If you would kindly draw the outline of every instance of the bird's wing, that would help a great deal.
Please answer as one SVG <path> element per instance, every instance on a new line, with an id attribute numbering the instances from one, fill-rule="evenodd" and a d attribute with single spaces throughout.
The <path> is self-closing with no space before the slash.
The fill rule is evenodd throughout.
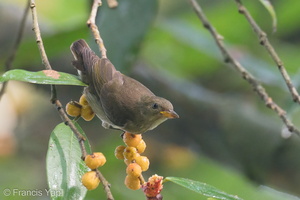
<path id="1" fill-rule="evenodd" d="M 112 80 L 113 79 L 118 79 L 122 78 L 120 72 L 117 71 L 113 65 L 108 59 L 104 58 L 100 59 L 99 59 L 93 64 L 93 68 L 91 74 L 94 85 L 95 86 L 97 86 L 97 89 L 101 89 L 103 85 Z"/>
<path id="2" fill-rule="evenodd" d="M 153 96 L 154 94 L 147 88 L 139 82 L 131 78 L 124 75 L 117 71 L 118 76 L 114 76 L 114 78 L 110 81 L 103 85 L 103 87 L 100 93 L 100 96 L 102 107 L 108 118 L 116 125 L 120 127 L 125 127 L 128 122 L 134 123 L 138 121 L 136 120 L 141 120 L 142 116 L 141 111 L 142 104 L 141 99 L 144 96 Z"/>

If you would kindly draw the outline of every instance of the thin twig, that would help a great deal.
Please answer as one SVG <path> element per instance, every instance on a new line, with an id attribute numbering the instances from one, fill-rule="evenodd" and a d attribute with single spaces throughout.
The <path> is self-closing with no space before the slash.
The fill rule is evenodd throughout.
<path id="1" fill-rule="evenodd" d="M 87 24 L 88 26 L 91 30 L 94 36 L 95 40 L 96 43 L 98 44 L 100 52 L 101 52 L 101 58 L 107 58 L 106 51 L 107 51 L 104 45 L 103 39 L 101 38 L 99 29 L 98 28 L 95 22 L 98 9 L 98 7 L 102 5 L 102 1 L 100 0 L 94 0 L 93 3 L 89 19 L 87 20 Z M 98 169 L 97 171 L 98 175 L 100 179 L 106 193 L 107 197 L 108 200 L 112 200 L 114 199 L 112 194 L 110 190 L 110 185 L 103 175 L 101 173 Z"/>
<path id="2" fill-rule="evenodd" d="M 107 200 L 114 200 L 114 198 L 111 192 L 110 188 L 110 184 L 105 178 L 99 170 L 97 169 L 96 171 L 99 178 L 100 179 L 104 189 L 106 192 L 107 196 Z"/>
<path id="3" fill-rule="evenodd" d="M 36 40 L 39 49 L 43 64 L 47 70 L 52 70 L 52 68 L 48 59 L 43 43 L 40 30 L 38 23 L 37 14 L 36 8 L 34 0 L 30 0 L 30 6 L 32 13 L 33 26 L 32 30 L 35 32 Z M 77 137 L 79 141 L 80 145 L 82 142 L 83 144 L 84 138 L 80 133 L 72 122 L 68 117 L 65 112 L 60 102 L 57 98 L 56 87 L 53 85 L 51 85 L 51 101 L 56 107 L 60 115 L 63 120 L 71 129 Z M 84 146 L 85 145 L 81 145 L 82 157 L 86 157 L 86 150 Z"/>
<path id="4" fill-rule="evenodd" d="M 102 1 L 100 0 L 94 0 L 93 3 L 89 19 L 87 20 L 87 24 L 88 26 L 91 30 L 94 36 L 95 40 L 96 43 L 98 44 L 100 52 L 101 52 L 101 57 L 103 58 L 107 58 L 106 51 L 107 51 L 104 45 L 104 43 L 100 35 L 100 32 L 95 22 L 96 20 L 96 18 L 98 7 L 102 5 Z"/>
<path id="5" fill-rule="evenodd" d="M 252 86 L 254 90 L 261 98 L 265 103 L 267 107 L 271 109 L 276 112 L 286 126 L 290 132 L 293 132 L 299 135 L 300 135 L 300 132 L 294 125 L 287 117 L 286 115 L 286 111 L 284 110 L 279 106 L 275 103 L 265 90 L 263 86 L 255 79 L 253 75 L 249 72 L 236 60 L 233 57 L 226 48 L 223 42 L 223 38 L 210 23 L 203 12 L 199 4 L 194 0 L 189 0 L 191 4 L 202 23 L 205 28 L 209 30 L 222 54 L 226 63 L 230 63 L 248 83 Z"/>
<path id="6" fill-rule="evenodd" d="M 145 182 L 145 180 L 142 174 L 138 177 L 139 179 L 142 186 Z"/>
<path id="7" fill-rule="evenodd" d="M 5 62 L 5 71 L 7 71 L 11 69 L 12 68 L 12 64 L 15 58 L 16 54 L 21 42 L 23 35 L 27 18 L 27 15 L 29 10 L 29 6 L 30 0 L 28 0 L 26 4 L 25 9 L 23 14 L 22 19 L 20 23 L 19 29 L 17 33 L 17 37 L 13 47 L 10 54 Z M 0 100 L 5 92 L 8 82 L 4 82 L 0 91 Z"/>
<path id="8" fill-rule="evenodd" d="M 245 6 L 243 5 L 241 0 L 235 0 L 236 4 L 237 4 L 239 13 L 243 14 L 251 26 L 258 37 L 259 40 L 261 45 L 263 45 L 277 66 L 283 77 L 284 81 L 285 81 L 294 101 L 300 104 L 300 97 L 289 76 L 286 70 L 282 61 L 275 50 L 271 43 L 269 41 L 267 35 L 260 27 L 253 18 Z"/>
<path id="9" fill-rule="evenodd" d="M 61 102 L 57 99 L 57 94 L 55 85 L 51 85 L 51 101 L 56 107 L 62 119 L 66 125 L 68 125 L 73 132 L 76 136 L 79 142 L 82 153 L 82 159 L 86 158 L 87 152 L 84 145 L 85 138 L 83 136 L 78 130 L 72 121 L 70 120 L 62 106 Z M 31 0 L 30 5 L 32 12 L 33 26 L 33 30 L 35 33 L 38 46 L 42 60 L 43 64 L 47 70 L 52 70 L 52 68 L 49 62 L 43 43 L 38 23 L 35 2 L 34 0 Z M 97 170 L 98 173 L 107 194 L 108 200 L 113 200 L 112 194 L 111 193 L 109 184 L 99 170 Z"/>
<path id="10" fill-rule="evenodd" d="M 30 7 L 32 12 L 33 26 L 32 30 L 35 32 L 36 40 L 39 50 L 41 58 L 42 58 L 42 62 L 46 69 L 48 70 L 52 70 L 52 68 L 50 64 L 47 56 L 46 53 L 43 43 L 42 39 L 41 34 L 38 23 L 36 7 L 35 2 L 34 0 L 31 0 Z"/>

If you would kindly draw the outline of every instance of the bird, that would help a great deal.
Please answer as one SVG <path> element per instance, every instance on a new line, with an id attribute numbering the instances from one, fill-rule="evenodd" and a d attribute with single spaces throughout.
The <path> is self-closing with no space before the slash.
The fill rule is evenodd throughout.
<path id="1" fill-rule="evenodd" d="M 114 66 L 108 58 L 99 58 L 83 39 L 73 42 L 70 48 L 75 60 L 72 63 L 77 70 L 81 80 L 89 86 L 84 88 L 83 94 L 86 96 L 87 101 L 96 115 L 102 122 L 102 126 L 107 129 L 116 129 L 133 134 L 141 134 L 156 127 L 168 119 L 179 118 L 179 115 L 174 111 L 172 103 L 166 99 L 157 96 L 141 83 L 134 79 L 121 73 Z"/>

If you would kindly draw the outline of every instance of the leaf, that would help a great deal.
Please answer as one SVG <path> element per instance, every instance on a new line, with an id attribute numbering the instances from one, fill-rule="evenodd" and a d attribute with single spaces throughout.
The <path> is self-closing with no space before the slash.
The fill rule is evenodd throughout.
<path id="1" fill-rule="evenodd" d="M 170 181 L 184 187 L 193 191 L 201 194 L 205 196 L 210 197 L 217 199 L 226 200 L 242 200 L 242 199 L 236 196 L 231 195 L 219 190 L 216 188 L 205 183 L 200 182 L 184 178 L 176 177 L 166 177 L 164 181 L 164 182 L 169 181 Z"/>
<path id="2" fill-rule="evenodd" d="M 61 199 L 83 199 L 86 194 L 86 189 L 83 185 L 82 187 L 81 178 L 82 175 L 89 170 L 81 158 L 82 155 L 78 140 L 72 131 L 68 126 L 63 123 L 58 124 L 51 134 L 50 138 L 49 143 L 46 161 L 47 173 L 49 189 L 51 198 L 56 200 Z M 85 139 L 85 146 L 87 153 L 91 153 L 89 142 Z M 76 122 L 75 124 L 80 133 L 86 138 L 85 134 L 79 125 Z"/>
<path id="3" fill-rule="evenodd" d="M 141 43 L 157 13 L 158 4 L 156 0 L 128 0 L 124 1 L 118 1 L 118 6 L 114 9 L 108 8 L 106 1 L 102 1 L 103 4 L 100 9 L 99 15 L 97 15 L 96 23 L 100 30 L 105 45 L 107 49 L 108 58 L 112 61 L 116 68 L 121 69 L 128 69 L 129 66 L 134 60 Z"/>
<path id="4" fill-rule="evenodd" d="M 277 26 L 277 19 L 276 14 L 274 8 L 269 0 L 259 0 L 264 6 L 268 11 L 272 18 L 273 23 L 272 28 L 273 26 L 273 32 L 276 32 Z"/>
<path id="5" fill-rule="evenodd" d="M 53 70 L 45 70 L 36 72 L 32 72 L 24 70 L 18 69 L 14 69 L 16 70 L 11 70 L 4 73 L 0 78 L 0 82 L 4 82 L 10 80 L 14 80 L 28 82 L 38 84 L 43 84 L 64 85 L 69 85 L 86 86 L 86 84 L 82 82 L 75 75 L 67 74 L 69 73 L 60 72 Z"/>

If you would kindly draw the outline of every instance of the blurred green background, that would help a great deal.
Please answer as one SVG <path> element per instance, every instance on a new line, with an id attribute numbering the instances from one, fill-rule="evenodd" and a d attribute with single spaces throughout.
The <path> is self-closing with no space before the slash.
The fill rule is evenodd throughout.
<path id="1" fill-rule="evenodd" d="M 224 64 L 220 53 L 209 34 L 203 27 L 187 1 L 157 0 L 119 0 L 119 8 L 110 10 L 104 0 L 96 21 L 108 51 L 108 56 L 119 70 L 143 83 L 158 95 L 170 99 L 181 119 L 168 121 L 143 136 L 147 144 L 145 155 L 149 157 L 151 163 L 150 170 L 145 173 L 145 178 L 155 173 L 163 176 L 179 176 L 207 183 L 244 199 L 296 199 L 300 194 L 300 136 L 289 135 L 278 116 L 272 111 L 268 109 L 251 88 L 231 67 Z M 3 197 L 4 188 L 35 190 L 48 188 L 46 174 L 45 161 L 50 133 L 61 120 L 56 110 L 50 103 L 50 87 L 14 82 L 9 82 L 7 92 L 0 102 L 0 199 L 49 199 L 45 192 L 43 196 L 32 197 L 16 196 Z M 300 107 L 294 103 L 276 66 L 259 42 L 245 18 L 237 12 L 237 7 L 233 0 L 198 0 L 208 18 L 222 36 L 231 53 L 262 83 L 275 101 L 286 110 L 297 127 L 300 120 Z M 99 53 L 86 23 L 90 8 L 91 1 L 53 0 L 36 2 L 39 20 L 45 47 L 52 66 L 56 70 L 76 74 L 75 69 L 71 66 L 72 56 L 69 47 L 73 41 L 83 38 Z M 261 3 L 257 1 L 243 1 L 253 16 L 269 36 L 271 42 L 282 59 L 296 87 L 299 88 L 299 64 L 300 28 L 298 19 L 300 2 L 272 0 L 278 19 L 277 33 L 272 33 L 272 19 Z M 93 151 L 102 151 L 107 157 L 107 163 L 101 170 L 111 184 L 115 199 L 144 199 L 142 191 L 131 191 L 123 184 L 125 176 L 125 164 L 113 156 L 115 147 L 122 144 L 119 131 L 105 130 L 99 120 L 95 118 L 90 122 L 78 121 L 90 139 Z M 0 71 L 4 71 L 4 63 L 13 45 L 25 5 L 24 0 L 1 0 L 0 5 Z M 12 67 L 35 71 L 43 69 L 36 44 L 29 14 L 23 40 Z M 167 182 L 163 191 L 164 199 L 205 199 L 207 198 Z M 71 100 L 78 100 L 82 91 L 81 87 L 58 86 L 58 97 L 64 105 Z M 103 191 L 100 186 L 97 190 L 88 192 L 86 199 L 106 199 Z"/>

